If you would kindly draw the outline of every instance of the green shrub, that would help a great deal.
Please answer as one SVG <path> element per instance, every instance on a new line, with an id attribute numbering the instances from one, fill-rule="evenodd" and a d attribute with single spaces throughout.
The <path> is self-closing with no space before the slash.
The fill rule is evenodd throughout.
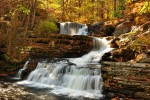
<path id="1" fill-rule="evenodd" d="M 143 14 L 150 13 L 150 2 L 149 1 L 145 1 L 143 6 L 142 7 L 139 12 L 139 14 Z"/>
<path id="2" fill-rule="evenodd" d="M 41 21 L 39 24 L 39 28 L 38 26 L 40 33 L 50 33 L 58 31 L 58 29 L 56 25 L 52 22 L 48 21 Z"/>

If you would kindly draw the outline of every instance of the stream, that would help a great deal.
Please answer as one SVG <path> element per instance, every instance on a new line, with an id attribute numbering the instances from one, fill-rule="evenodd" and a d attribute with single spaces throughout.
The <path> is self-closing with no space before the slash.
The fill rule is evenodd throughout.
<path id="1" fill-rule="evenodd" d="M 97 100 L 101 99 L 102 100 L 104 98 L 103 91 L 103 80 L 101 74 L 101 66 L 99 62 L 104 54 L 111 51 L 113 48 L 110 47 L 109 42 L 106 38 L 99 38 L 93 37 L 93 50 L 79 58 L 70 58 L 54 61 L 56 62 L 48 62 L 47 60 L 43 61 L 39 61 L 35 69 L 28 75 L 27 79 L 13 83 L 1 83 L 1 91 L 2 96 L 11 98 L 20 100 L 30 100 L 34 99 L 39 100 Z M 71 35 L 75 33 L 77 33 L 77 35 L 86 35 L 87 31 L 85 25 L 79 25 L 75 23 L 62 23 L 61 26 L 60 32 L 63 34 L 71 33 Z M 17 80 L 21 78 L 22 74 L 22 73 L 28 66 L 29 61 L 27 61 L 23 67 L 23 68 L 19 70 L 17 75 L 11 79 Z"/>
<path id="2" fill-rule="evenodd" d="M 16 80 L 12 80 L 12 77 L 0 77 L 0 100 L 98 100 L 93 98 L 91 98 L 81 97 L 83 96 L 76 98 L 69 97 L 66 95 L 57 95 L 53 93 L 51 93 L 49 92 L 53 89 L 47 88 L 38 88 L 34 87 L 22 86 L 16 84 L 17 81 L 18 83 L 18 79 L 16 82 Z"/>

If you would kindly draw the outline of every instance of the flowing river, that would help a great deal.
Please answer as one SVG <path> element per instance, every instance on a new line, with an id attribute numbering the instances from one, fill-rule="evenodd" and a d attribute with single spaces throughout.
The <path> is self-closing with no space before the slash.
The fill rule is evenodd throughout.
<path id="1" fill-rule="evenodd" d="M 64 58 L 59 60 L 51 61 L 47 61 L 45 58 L 45 61 L 39 61 L 35 69 L 29 75 L 26 80 L 21 81 L 17 82 L 17 85 L 19 85 L 30 88 L 30 90 L 35 91 L 37 90 L 39 92 L 40 90 L 43 95 L 43 92 L 46 96 L 48 95 L 52 95 L 54 96 L 53 100 L 54 99 L 56 94 L 56 100 L 65 100 L 66 98 L 73 99 L 77 99 L 77 100 L 82 98 L 95 99 L 99 99 L 103 98 L 104 95 L 102 94 L 103 90 L 103 80 L 101 74 L 101 66 L 99 62 L 104 54 L 111 51 L 112 49 L 109 45 L 109 41 L 106 40 L 106 38 L 99 38 L 93 37 L 93 50 L 87 54 L 86 54 L 81 57 L 77 58 Z M 71 32 L 71 34 L 77 33 L 77 35 L 85 35 L 87 34 L 86 27 L 85 25 L 78 25 L 71 23 L 61 23 L 60 29 L 60 33 L 65 33 Z M 24 68 L 22 69 L 25 69 L 29 61 L 27 61 Z M 19 78 L 21 75 L 19 70 L 19 72 Z"/>

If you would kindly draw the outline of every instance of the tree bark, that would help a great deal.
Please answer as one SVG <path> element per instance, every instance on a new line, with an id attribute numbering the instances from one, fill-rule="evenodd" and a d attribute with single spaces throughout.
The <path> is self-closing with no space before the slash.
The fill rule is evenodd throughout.
<path id="1" fill-rule="evenodd" d="M 65 4 L 64 6 L 65 2 L 66 1 L 62 0 L 62 16 L 61 14 L 62 19 L 61 17 L 62 21 L 64 21 L 65 9 Z"/>
<path id="2" fill-rule="evenodd" d="M 37 0 L 34 0 L 33 7 L 32 19 L 31 24 L 31 30 L 34 28 L 35 16 L 37 3 Z"/>
<path id="3" fill-rule="evenodd" d="M 115 18 L 116 8 L 116 0 L 114 0 L 114 15 L 113 15 Z"/>

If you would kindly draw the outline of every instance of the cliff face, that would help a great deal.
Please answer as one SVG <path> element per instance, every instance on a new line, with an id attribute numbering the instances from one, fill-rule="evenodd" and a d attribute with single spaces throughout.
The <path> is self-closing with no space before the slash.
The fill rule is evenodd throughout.
<path id="1" fill-rule="evenodd" d="M 148 63 L 137 63 L 131 64 L 133 63 L 117 62 L 103 62 L 104 66 L 103 65 L 102 70 L 104 82 L 105 85 L 104 85 L 106 93 L 107 93 L 110 97 L 112 96 L 124 98 L 133 98 L 143 100 L 149 100 L 150 98 L 150 94 L 149 96 L 150 90 L 150 64 Z M 110 96 L 110 93 L 112 95 Z"/>

